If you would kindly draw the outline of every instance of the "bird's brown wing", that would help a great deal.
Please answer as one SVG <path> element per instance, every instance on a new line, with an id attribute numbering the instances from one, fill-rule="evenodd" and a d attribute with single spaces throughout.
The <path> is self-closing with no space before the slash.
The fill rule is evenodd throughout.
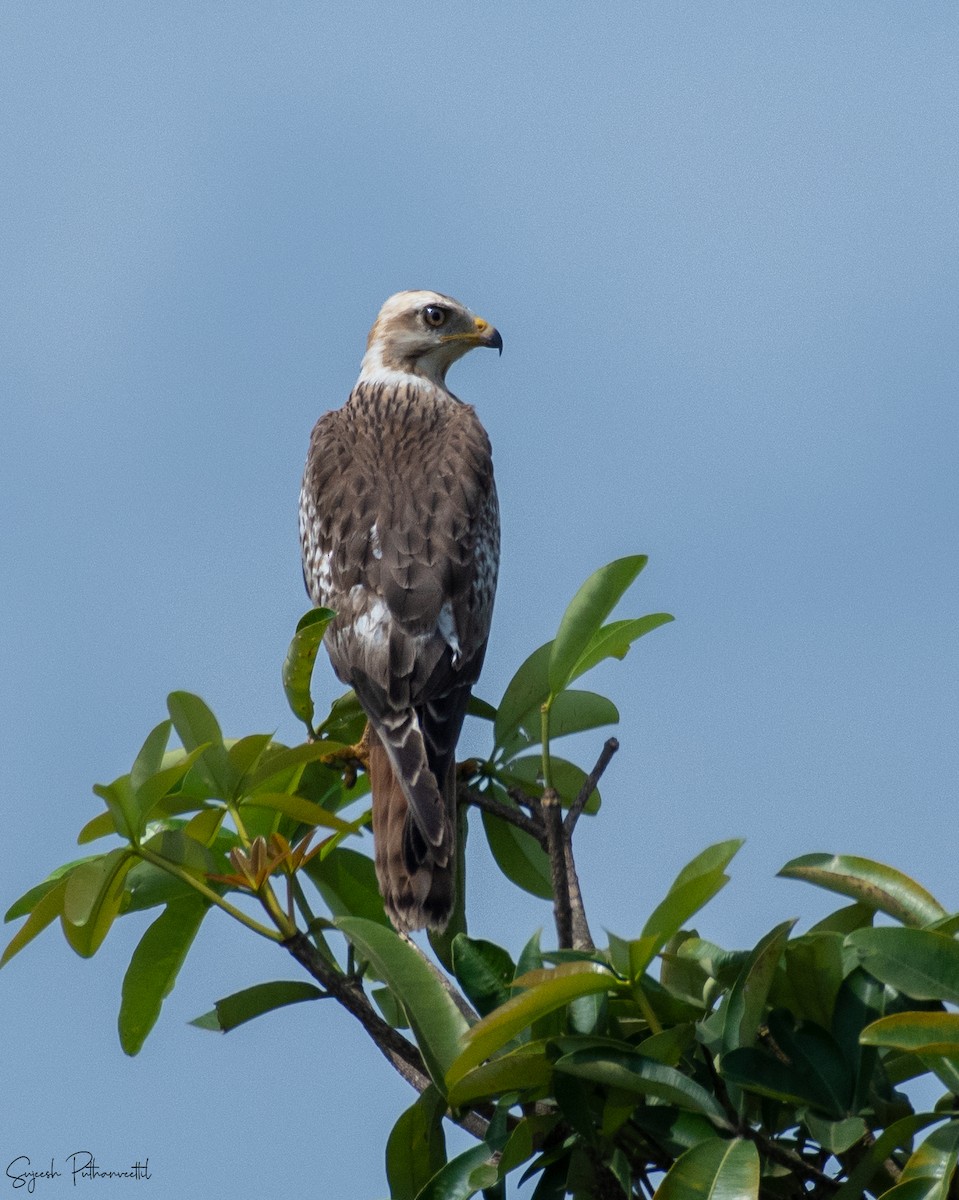
<path id="1" fill-rule="evenodd" d="M 402 857 L 408 875 L 416 881 L 420 870 L 452 871 L 452 823 L 451 766 L 470 691 L 482 665 L 495 592 L 499 523 L 488 439 L 472 409 L 437 391 L 407 386 L 395 389 L 359 384 L 346 407 L 323 417 L 314 430 L 301 499 L 304 573 L 311 598 L 337 612 L 325 639 L 337 675 L 355 688 L 407 808 L 400 820 L 396 801 L 382 820 L 377 860 Z M 416 899 L 391 915 L 405 926 L 442 923 Z M 397 791 L 386 783 L 386 769 L 379 760 L 372 774 L 374 798 Z M 399 848 L 391 832 L 401 822 L 404 833 Z"/>

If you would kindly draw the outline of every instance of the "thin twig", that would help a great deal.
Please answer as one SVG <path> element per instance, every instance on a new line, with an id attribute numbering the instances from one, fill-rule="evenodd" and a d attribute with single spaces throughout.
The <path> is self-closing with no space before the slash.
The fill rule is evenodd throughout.
<path id="1" fill-rule="evenodd" d="M 298 932 L 283 943 L 288 952 L 341 1004 L 357 1019 L 383 1054 L 403 1078 L 421 1093 L 430 1085 L 431 1081 L 418 1048 L 378 1015 L 356 979 L 343 974 L 330 965 L 304 933 Z M 453 1121 L 479 1140 L 484 1139 L 489 1122 L 473 1110 L 449 1115 Z"/>
<path id="2" fill-rule="evenodd" d="M 606 741 L 594 767 L 588 776 L 568 812 L 565 819 L 564 826 L 567 836 L 571 835 L 580 816 L 585 806 L 614 755 L 619 748 L 619 743 L 616 738 L 612 737 Z"/>
<path id="3" fill-rule="evenodd" d="M 760 1131 L 753 1128 L 740 1117 L 730 1098 L 724 1082 L 716 1067 L 711 1054 L 707 1050 L 703 1055 L 703 1060 L 712 1080 L 715 1093 L 728 1117 L 733 1132 L 754 1142 L 767 1157 L 794 1172 L 798 1177 L 807 1179 L 830 1192 L 837 1191 L 840 1186 L 838 1182 L 797 1153 L 768 1138 Z"/>
<path id="4" fill-rule="evenodd" d="M 522 787 L 515 785 L 506 788 L 508 797 L 518 806 L 529 810 L 533 818 L 534 822 L 538 820 L 540 811 L 540 797 L 527 793 Z"/>
<path id="5" fill-rule="evenodd" d="M 474 789 L 460 785 L 458 794 L 465 802 L 513 825 L 533 837 L 542 845 L 545 840 L 545 833 L 539 824 L 516 808 L 510 807 Z"/>
<path id="6" fill-rule="evenodd" d="M 357 1019 L 383 1053 L 395 1066 L 397 1058 L 425 1079 L 424 1087 L 429 1083 L 428 1073 L 418 1048 L 379 1016 L 356 980 L 334 968 L 300 930 L 283 943 L 288 952 L 341 1004 Z"/>

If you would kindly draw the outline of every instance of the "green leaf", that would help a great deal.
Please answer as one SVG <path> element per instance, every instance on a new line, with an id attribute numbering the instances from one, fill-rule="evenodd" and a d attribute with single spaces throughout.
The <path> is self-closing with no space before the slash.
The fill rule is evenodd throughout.
<path id="1" fill-rule="evenodd" d="M 856 1087 L 850 1110 L 856 1112 L 861 1111 L 868 1105 L 876 1071 L 878 1052 L 874 1047 L 863 1047 L 860 1043 L 860 1035 L 863 1028 L 884 1014 L 887 992 L 883 985 L 859 966 L 847 975 L 837 993 L 831 1025 L 832 1034 L 840 1048 L 844 1060 L 856 1074 Z M 889 999 L 895 994 L 889 991 Z"/>
<path id="2" fill-rule="evenodd" d="M 311 693 L 311 680 L 316 657 L 324 634 L 335 613 L 329 609 L 320 607 L 307 612 L 299 621 L 282 667 L 282 681 L 287 700 L 294 715 L 311 730 L 314 708 Z"/>
<path id="3" fill-rule="evenodd" d="M 257 792 L 246 797 L 241 806 L 244 813 L 253 808 L 259 807 L 282 813 L 304 824 L 326 828 L 348 834 L 356 832 L 358 828 L 354 823 L 347 822 L 316 804 L 295 794 Z"/>
<path id="4" fill-rule="evenodd" d="M 209 906 L 201 897 L 191 897 L 171 902 L 149 927 L 136 947 L 124 977 L 118 1023 L 120 1042 L 125 1053 L 132 1056 L 138 1053 L 159 1016 L 163 1000 L 171 993 L 177 976 Z"/>
<path id="5" fill-rule="evenodd" d="M 464 934 L 458 934 L 452 944 L 452 959 L 453 971 L 465 994 L 480 1015 L 484 1016 L 505 1002 L 511 994 L 510 985 L 515 975 L 516 968 L 508 952 L 500 946 L 488 941 L 470 938 Z"/>
<path id="6" fill-rule="evenodd" d="M 763 937 L 750 954 L 730 993 L 726 1007 L 722 1043 L 723 1053 L 754 1044 L 764 1017 L 767 1000 L 774 976 L 782 958 L 789 934 L 795 923 L 794 919 L 780 924 Z"/>
<path id="7" fill-rule="evenodd" d="M 338 741 L 321 739 L 290 748 L 273 746 L 270 751 L 244 779 L 244 787 L 250 800 L 258 788 L 282 775 L 293 772 L 307 764 L 316 762 L 320 763 L 349 749 L 348 745 Z M 284 790 L 272 787 L 270 790 Z"/>
<path id="8" fill-rule="evenodd" d="M 552 742 L 561 737 L 605 726 L 618 724 L 620 716 L 616 705 L 606 697 L 589 691 L 573 689 L 563 692 L 554 699 L 550 711 L 550 738 Z M 522 727 L 531 745 L 540 744 L 542 730 L 539 711 L 535 710 L 524 718 Z"/>
<path id="9" fill-rule="evenodd" d="M 125 912 L 142 911 L 188 897 L 196 896 L 195 889 L 167 871 L 141 860 L 131 868 L 125 883 L 128 899 Z"/>
<path id="10" fill-rule="evenodd" d="M 700 1143 L 680 1156 L 663 1179 L 656 1191 L 654 1200 L 755 1200 L 759 1197 L 760 1174 L 760 1161 L 755 1146 L 748 1140 L 714 1138 Z"/>
<path id="11" fill-rule="evenodd" d="M 167 704 L 173 724 L 187 753 L 207 746 L 194 768 L 204 780 L 212 796 L 226 800 L 232 799 L 240 780 L 239 774 L 230 762 L 220 727 L 213 713 L 200 697 L 184 691 L 174 691 L 168 697 Z"/>
<path id="12" fill-rule="evenodd" d="M 373 860 L 363 854 L 341 845 L 324 857 L 317 855 L 308 862 L 303 870 L 317 887 L 333 917 L 359 916 L 384 926 L 389 926 L 378 887 Z"/>
<path id="13" fill-rule="evenodd" d="M 867 905 L 858 902 L 838 909 L 810 927 L 808 934 L 812 935 L 827 932 L 835 932 L 844 935 L 864 926 L 872 925 L 876 910 Z"/>
<path id="14" fill-rule="evenodd" d="M 495 1167 L 496 1161 L 493 1151 L 484 1143 L 479 1143 L 448 1162 L 426 1185 L 417 1195 L 416 1200 L 468 1200 L 484 1187 L 482 1179 L 475 1184 L 470 1181 L 473 1172 L 488 1165 Z"/>
<path id="15" fill-rule="evenodd" d="M 777 873 L 783 877 L 801 879 L 831 891 L 848 896 L 876 910 L 881 911 L 910 926 L 923 926 L 946 916 L 946 910 L 923 888 L 911 878 L 892 868 L 865 858 L 820 853 L 807 855 L 791 860 Z"/>
<path id="16" fill-rule="evenodd" d="M 273 742 L 273 734 L 264 733 L 249 735 L 238 740 L 228 747 L 227 754 L 231 768 L 240 779 L 243 787 L 249 786 L 249 776 L 254 772 Z"/>
<path id="17" fill-rule="evenodd" d="M 447 1079 L 452 1086 L 469 1071 L 505 1045 L 536 1020 L 564 1006 L 577 997 L 599 992 L 620 990 L 622 985 L 611 972 L 593 962 L 577 962 L 520 977 L 515 983 L 529 987 L 485 1017 L 465 1035 L 462 1051 L 448 1070 Z"/>
<path id="18" fill-rule="evenodd" d="M 78 844 L 83 845 L 107 836 L 119 833 L 112 813 L 109 809 L 105 812 L 100 813 L 85 824 L 78 835 L 77 840 Z"/>
<path id="19" fill-rule="evenodd" d="M 326 994 L 313 984 L 299 980 L 295 981 L 273 981 L 253 986 L 217 1001 L 215 1010 L 191 1021 L 194 1026 L 214 1031 L 227 1032 L 270 1011 L 293 1004 L 325 998 Z"/>
<path id="20" fill-rule="evenodd" d="M 561 1056 L 554 1065 L 555 1070 L 639 1095 L 652 1096 L 679 1107 L 705 1115 L 722 1128 L 729 1128 L 729 1123 L 721 1106 L 707 1090 L 679 1070 L 641 1054 L 621 1052 L 605 1049 L 584 1049 Z"/>
<path id="21" fill-rule="evenodd" d="M 839 1119 L 849 1111 L 855 1081 L 853 1068 L 845 1061 L 840 1047 L 830 1033 L 813 1022 L 796 1019 L 795 1014 L 782 1009 L 774 1009 L 768 1016 L 768 1028 L 772 1040 L 791 1063 L 794 1071 L 815 1086 L 820 1098 L 816 1103 L 819 1108 L 829 1116 Z"/>
<path id="22" fill-rule="evenodd" d="M 732 839 L 708 847 L 682 869 L 663 900 L 649 917 L 639 938 L 629 942 L 629 975 L 632 980 L 639 979 L 654 957 L 684 925 L 688 919 L 703 907 L 729 880 L 723 871 L 744 842 L 740 839 Z"/>
<path id="23" fill-rule="evenodd" d="M 579 589 L 564 613 L 550 655 L 548 669 L 549 694 L 556 696 L 567 686 L 579 661 L 585 656 L 591 643 L 605 620 L 648 561 L 645 555 L 635 555 L 616 560 L 594 572 Z"/>
<path id="24" fill-rule="evenodd" d="M 172 728 L 172 721 L 165 720 L 156 726 L 146 738 L 135 760 L 130 773 L 130 783 L 134 793 L 137 793 L 146 781 L 161 770 L 164 757 Z"/>
<path id="25" fill-rule="evenodd" d="M 544 899 L 552 898 L 552 885 L 548 856 L 540 844 L 533 836 L 484 810 L 482 814 L 482 823 L 493 856 L 499 868 L 509 880 L 525 891 Z M 510 807 L 514 804 L 504 790 L 495 785 L 489 791 L 501 803 Z"/>
<path id="26" fill-rule="evenodd" d="M 644 1038 L 640 1046 L 643 1057 L 648 1058 L 667 1065 L 676 1066 L 682 1057 L 695 1041 L 695 1026 L 691 1023 L 674 1026 Z"/>
<path id="27" fill-rule="evenodd" d="M 227 810 L 222 807 L 212 807 L 201 810 L 187 822 L 183 829 L 184 834 L 188 837 L 207 847 L 211 846 L 217 837 L 227 814 Z"/>
<path id="28" fill-rule="evenodd" d="M 555 1118 L 550 1116 L 543 1117 L 525 1116 L 519 1119 L 505 1143 L 499 1163 L 500 1177 L 503 1178 L 532 1157 L 535 1151 L 538 1131 L 547 1132 L 555 1123 Z"/>
<path id="29" fill-rule="evenodd" d="M 630 942 L 630 975 L 633 980 L 640 978 L 655 955 L 683 926 L 688 919 L 702 908 L 728 881 L 728 877 L 720 870 L 716 869 L 695 879 L 690 880 L 673 889 L 655 910 L 645 924 L 642 936 Z"/>
<path id="30" fill-rule="evenodd" d="M 724 870 L 742 846 L 745 839 L 735 838 L 712 844 L 698 854 L 682 868 L 672 886 L 678 888 L 693 880 L 709 874 L 716 870 Z"/>
<path id="31" fill-rule="evenodd" d="M 446 1073 L 459 1052 L 460 1040 L 469 1027 L 438 976 L 412 944 L 401 939 L 392 929 L 358 917 L 341 917 L 335 923 L 348 937 L 362 957 L 370 963 L 377 975 L 389 985 L 406 1010 L 414 1035 L 432 1079 L 442 1093 L 446 1095 Z"/>
<path id="32" fill-rule="evenodd" d="M 957 1160 L 959 1156 L 959 1121 L 953 1120 L 936 1129 L 917 1147 L 905 1164 L 896 1190 L 914 1180 L 923 1180 L 930 1189 L 923 1194 L 930 1200 L 945 1200 L 950 1192 L 950 1184 L 956 1172 Z"/>
<path id="33" fill-rule="evenodd" d="M 843 950 L 843 935 L 837 932 L 821 932 L 816 934 L 808 933 L 788 942 L 783 962 L 785 970 L 777 976 L 771 989 L 770 1000 L 773 1005 L 787 1008 L 800 1018 L 814 1021 L 823 1028 L 828 1028 L 832 1020 L 836 997 L 846 972 L 846 956 Z"/>
<path id="34" fill-rule="evenodd" d="M 446 1102 L 435 1087 L 430 1085 L 398 1119 L 389 1136 L 386 1149 L 386 1168 L 391 1200 L 414 1200 L 426 1184 L 446 1164 L 446 1155 L 443 1119 L 446 1109 Z"/>
<path id="35" fill-rule="evenodd" d="M 924 929 L 894 927 L 861 928 L 846 937 L 846 944 L 855 951 L 867 971 L 881 981 L 917 1000 L 944 1000 L 959 1004 L 959 943 L 947 935 Z"/>
<path id="36" fill-rule="evenodd" d="M 880 1200 L 946 1200 L 947 1193 L 943 1191 L 938 1181 L 921 1178 L 915 1178 L 904 1182 L 900 1182 L 890 1189 L 882 1192 Z"/>
<path id="37" fill-rule="evenodd" d="M 928 928 L 950 935 L 954 935 L 959 932 L 959 912 L 956 912 L 929 924 Z"/>
<path id="38" fill-rule="evenodd" d="M 4 917 L 4 922 L 8 923 L 32 912 L 41 899 L 59 883 L 63 878 L 83 863 L 95 861 L 101 856 L 88 856 L 62 865 L 54 870 L 40 883 L 34 886 L 16 900 L 7 911 Z"/>
<path id="39" fill-rule="evenodd" d="M 220 1033 L 224 1032 L 221 1027 L 218 1019 L 216 1009 L 214 1009 L 191 1020 L 189 1024 L 197 1028 L 212 1032 Z"/>
<path id="40" fill-rule="evenodd" d="M 70 876 L 66 875 L 53 881 L 51 885 L 33 906 L 27 920 L 10 941 L 0 958 L 0 968 L 4 965 L 50 924 L 53 920 L 62 915 L 66 887 Z"/>
<path id="41" fill-rule="evenodd" d="M 672 615 L 664 613 L 655 613 L 642 617 L 612 622 L 600 628 L 594 635 L 573 668 L 569 681 L 577 678 L 602 661 L 609 658 L 623 659 L 635 640 L 649 632 L 675 619 Z"/>
<path id="42" fill-rule="evenodd" d="M 549 694 L 549 663 L 554 642 L 549 642 L 535 650 L 522 664 L 508 685 L 498 707 L 494 727 L 494 743 L 496 748 L 502 747 L 516 731 L 530 712 L 538 709 L 546 700 Z"/>
<path id="43" fill-rule="evenodd" d="M 124 775 L 109 784 L 94 784 L 92 791 L 106 802 L 114 827 L 120 836 L 135 842 L 139 837 L 142 827 L 141 809 L 132 788 L 129 775 Z"/>
<path id="44" fill-rule="evenodd" d="M 541 940 L 542 930 L 538 929 L 533 933 L 524 946 L 517 961 L 516 973 L 514 977 L 514 982 L 533 971 L 542 969 L 544 962 L 543 954 L 541 948 Z"/>
<path id="45" fill-rule="evenodd" d="M 915 1053 L 952 1056 L 959 1056 L 959 1013 L 945 1012 L 922 1012 L 910 1011 L 883 1017 L 867 1026 L 862 1032 L 860 1040 L 866 1045 L 885 1046 Z"/>
<path id="46" fill-rule="evenodd" d="M 137 790 L 136 797 L 141 815 L 144 819 L 149 818 L 151 812 L 185 777 L 199 758 L 209 748 L 209 743 L 202 743 L 189 752 L 177 750 L 165 756 L 165 761 L 169 764 L 157 773 L 143 782 Z"/>
<path id="47" fill-rule="evenodd" d="M 481 1098 L 494 1098 L 513 1092 L 523 1092 L 544 1086 L 551 1078 L 553 1071 L 553 1064 L 547 1054 L 548 1039 L 542 1039 L 522 1045 L 512 1052 L 498 1057 L 469 1071 L 450 1088 L 447 1102 L 453 1108 L 471 1104 Z"/>
<path id="48" fill-rule="evenodd" d="M 367 722 L 366 715 L 354 691 L 350 689 L 334 701 L 327 716 L 319 727 L 317 733 L 337 740 L 347 745 L 352 745 L 358 742 L 363 735 Z"/>
<path id="49" fill-rule="evenodd" d="M 492 705 L 475 695 L 471 695 L 467 705 L 467 714 L 492 723 L 495 721 L 497 710 Z"/>
<path id="50" fill-rule="evenodd" d="M 161 857 L 182 867 L 198 876 L 206 875 L 216 870 L 217 864 L 213 854 L 204 846 L 178 828 L 172 829 L 161 829 L 144 843 L 145 847 Z"/>
<path id="51" fill-rule="evenodd" d="M 837 1115 L 828 1095 L 815 1079 L 797 1069 L 794 1064 L 787 1064 L 767 1053 L 754 1047 L 743 1047 L 726 1053 L 721 1060 L 721 1072 L 724 1079 L 750 1092 L 799 1107 L 810 1105 L 830 1115 Z"/>
<path id="52" fill-rule="evenodd" d="M 959 1095 L 959 1055 L 946 1056 L 931 1054 L 921 1054 L 917 1057 L 927 1071 L 935 1075 L 953 1096 Z"/>
<path id="53" fill-rule="evenodd" d="M 527 795 L 538 796 L 542 795 L 542 754 L 536 754 L 512 759 L 497 772 L 498 779 L 508 786 L 518 785 Z M 575 764 L 556 755 L 550 755 L 553 784 L 563 806 L 568 808 L 577 798 L 587 778 L 586 772 Z M 595 815 L 600 809 L 601 797 L 598 789 L 593 789 L 583 810 L 588 815 Z"/>
<path id="54" fill-rule="evenodd" d="M 833 1200 L 862 1200 L 864 1191 L 885 1161 L 895 1150 L 907 1147 L 916 1133 L 931 1124 L 945 1120 L 948 1114 L 918 1113 L 902 1118 L 887 1126 L 850 1173 L 846 1181 L 834 1195 Z"/>
<path id="55" fill-rule="evenodd" d="M 855 1116 L 835 1121 L 827 1120 L 807 1111 L 803 1118 L 803 1122 L 812 1138 L 827 1150 L 836 1155 L 843 1154 L 865 1137 L 867 1130 L 866 1124 L 862 1117 Z"/>
<path id="56" fill-rule="evenodd" d="M 91 957 L 102 943 L 120 909 L 123 900 L 125 877 L 136 860 L 128 849 L 118 848 L 105 855 L 82 864 L 67 878 L 61 922 L 64 934 L 71 947 L 83 957 Z"/>

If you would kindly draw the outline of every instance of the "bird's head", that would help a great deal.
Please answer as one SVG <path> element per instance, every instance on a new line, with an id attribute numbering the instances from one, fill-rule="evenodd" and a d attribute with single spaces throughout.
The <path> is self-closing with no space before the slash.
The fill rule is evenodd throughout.
<path id="1" fill-rule="evenodd" d="M 420 377 L 442 386 L 449 366 L 472 348 L 482 346 L 502 350 L 502 338 L 498 331 L 486 321 L 452 298 L 432 291 L 416 290 L 400 292 L 390 297 L 382 307 L 369 335 L 360 378 L 369 380 L 398 375 Z"/>

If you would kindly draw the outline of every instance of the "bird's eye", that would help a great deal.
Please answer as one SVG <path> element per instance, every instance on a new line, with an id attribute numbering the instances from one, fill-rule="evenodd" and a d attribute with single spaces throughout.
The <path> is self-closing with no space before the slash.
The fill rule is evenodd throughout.
<path id="1" fill-rule="evenodd" d="M 430 327 L 439 328 L 446 322 L 448 314 L 447 310 L 437 305 L 430 305 L 424 308 L 423 313 L 424 320 Z"/>

